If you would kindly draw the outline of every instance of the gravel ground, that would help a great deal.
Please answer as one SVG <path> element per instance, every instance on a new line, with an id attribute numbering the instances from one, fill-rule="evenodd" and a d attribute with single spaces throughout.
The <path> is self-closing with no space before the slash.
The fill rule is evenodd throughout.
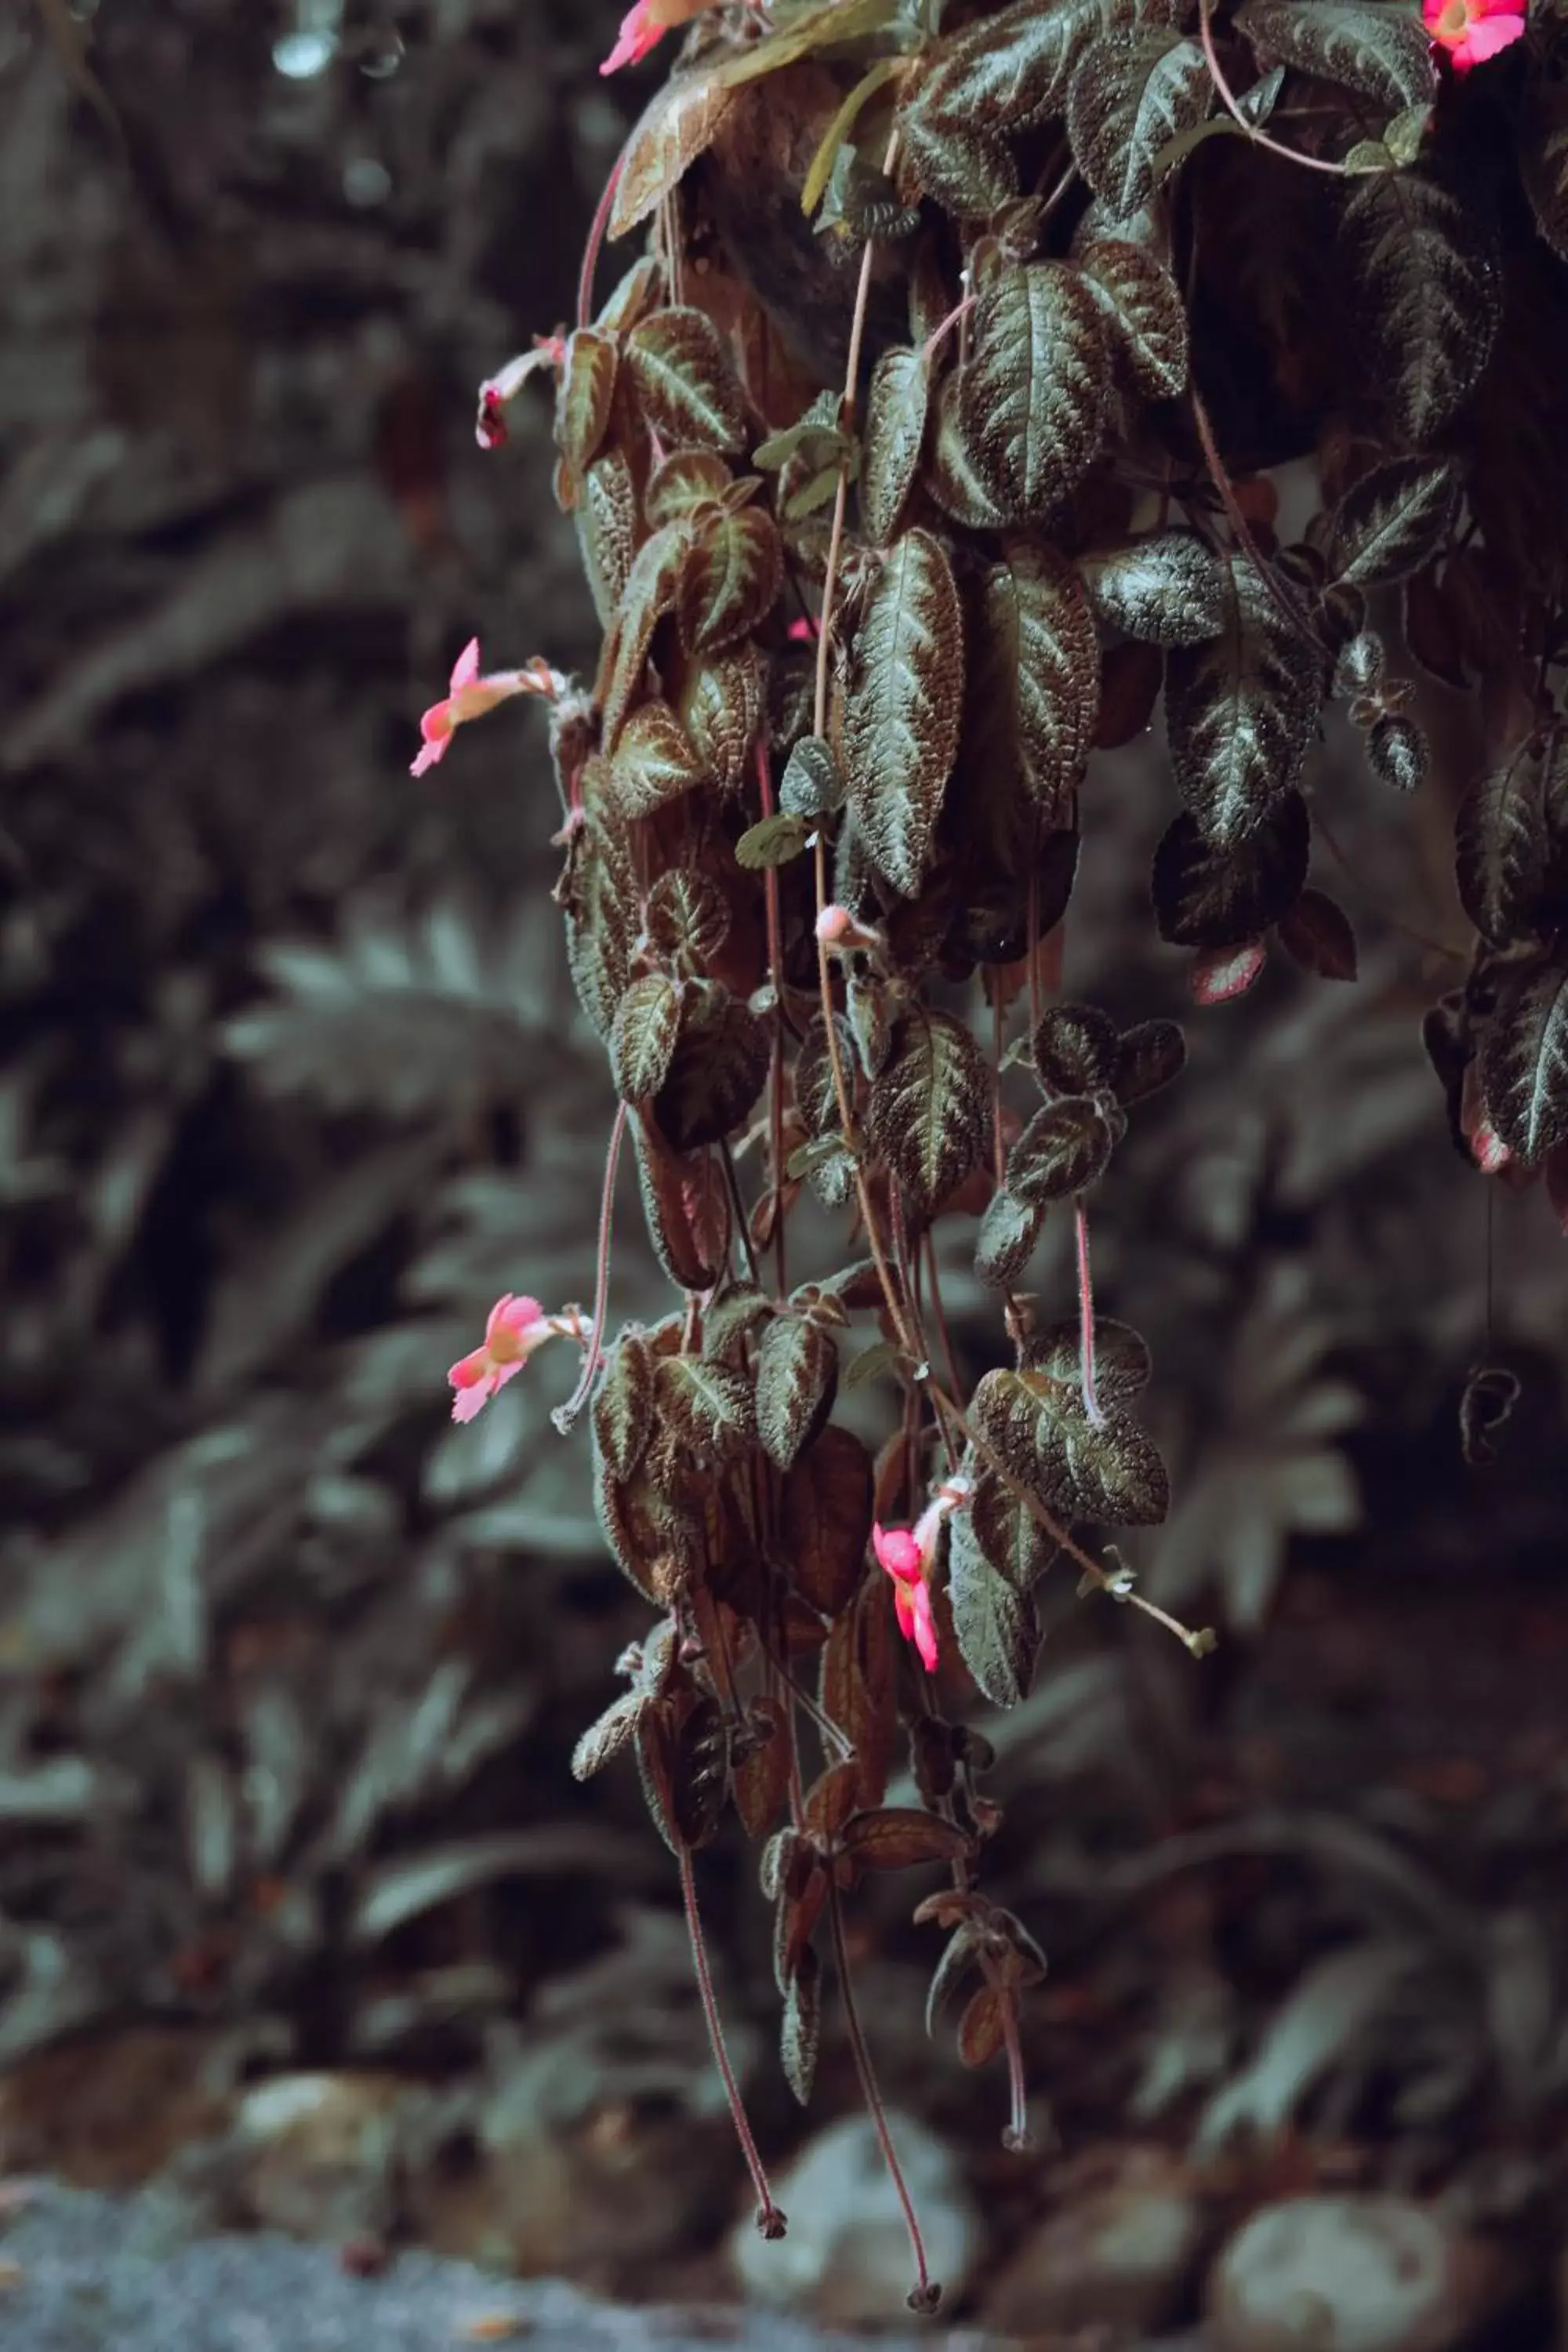
<path id="1" fill-rule="evenodd" d="M 190 2239 L 155 2195 L 121 2202 L 46 2185 L 30 2192 L 0 2239 L 0 2345 L 5 2352 L 458 2352 L 466 2343 L 525 2343 L 531 2352 L 686 2352 L 720 2344 L 752 2352 L 850 2352 L 857 2339 L 823 2336 L 806 2326 L 753 2312 L 630 2310 L 599 2304 L 562 2283 L 503 2281 L 468 2266 L 405 2252 L 374 2279 L 350 2277 L 333 2251 L 268 2234 Z M 880 2352 L 983 2351 L 984 2340 L 972 2331 L 931 2330 L 878 2338 Z"/>

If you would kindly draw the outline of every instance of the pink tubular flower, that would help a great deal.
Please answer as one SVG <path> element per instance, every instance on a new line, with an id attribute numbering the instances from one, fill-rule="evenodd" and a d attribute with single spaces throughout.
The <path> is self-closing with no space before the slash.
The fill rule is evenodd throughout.
<path id="1" fill-rule="evenodd" d="M 928 1673 L 936 1672 L 939 1654 L 929 1582 L 943 1519 L 967 1497 L 967 1484 L 956 1480 L 943 1486 L 912 1528 L 874 1526 L 872 1537 L 873 1550 L 878 1562 L 893 1580 L 896 1613 L 900 1635 L 914 1644 Z"/>
<path id="2" fill-rule="evenodd" d="M 451 673 L 448 697 L 425 711 L 420 722 L 423 745 L 409 771 L 417 778 L 444 758 L 456 727 L 488 711 L 517 695 L 534 695 L 554 699 L 566 690 L 566 680 L 538 658 L 521 669 L 483 676 L 479 672 L 479 645 L 476 637 L 466 646 Z"/>
<path id="3" fill-rule="evenodd" d="M 570 1307 L 558 1316 L 547 1316 L 535 1298 L 507 1294 L 497 1302 L 489 1316 L 483 1344 L 451 1367 L 447 1377 L 455 1392 L 452 1419 L 462 1424 L 473 1420 L 482 1409 L 550 1338 L 560 1336 L 585 1337 L 589 1328 L 576 1309 Z"/>
<path id="4" fill-rule="evenodd" d="M 1464 75 L 1474 66 L 1498 55 L 1525 34 L 1526 16 L 1515 0 L 1424 0 L 1423 21 L 1432 44 L 1449 52 L 1455 73 Z"/>
<path id="5" fill-rule="evenodd" d="M 549 370 L 559 371 L 565 363 L 566 343 L 563 335 L 535 338 L 531 350 L 514 358 L 479 386 L 475 436 L 481 449 L 491 450 L 504 446 L 510 436 L 504 411 L 531 375 Z"/>
<path id="6" fill-rule="evenodd" d="M 637 0 L 623 21 L 615 48 L 600 68 L 601 75 L 608 75 L 627 65 L 638 63 L 648 55 L 668 30 L 687 23 L 716 4 L 719 0 Z M 759 5 L 761 0 L 749 0 L 749 5 Z"/>

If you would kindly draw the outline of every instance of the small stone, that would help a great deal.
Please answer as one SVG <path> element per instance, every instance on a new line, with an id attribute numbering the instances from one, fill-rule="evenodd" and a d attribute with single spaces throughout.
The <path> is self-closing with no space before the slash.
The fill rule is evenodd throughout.
<path id="1" fill-rule="evenodd" d="M 1133 2335 L 1165 2326 L 1177 2315 L 1202 2245 L 1205 2225 L 1202 2205 L 1187 2186 L 1183 2170 L 1163 2150 L 1133 2150 L 1115 2180 L 1064 2203 L 1028 2239 L 985 2300 L 986 2320 L 1004 2332 L 1020 2335 L 1103 2328 Z"/>
<path id="2" fill-rule="evenodd" d="M 1459 2233 L 1431 2207 L 1394 2195 L 1303 2197 L 1264 2208 L 1252 2216 L 1220 2255 L 1209 2280 L 1207 2305 L 1215 2352 L 1441 2352 L 1469 2331 L 1485 2300 L 1489 2267 L 1484 2252 Z"/>
<path id="3" fill-rule="evenodd" d="M 774 2243 L 759 2237 L 748 2217 L 730 2242 L 732 2263 L 748 2295 L 758 2303 L 809 2315 L 838 2328 L 898 2323 L 917 2281 L 907 2228 L 869 2118 L 852 2116 L 832 2126 L 814 2139 L 775 2184 L 779 2203 L 789 2215 L 788 2235 Z M 925 2241 L 930 2278 L 942 2283 L 944 2307 L 957 2301 L 974 2268 L 980 2249 L 981 2227 L 952 2154 L 927 2127 L 908 2115 L 893 2114 L 888 2122 Z"/>
<path id="4" fill-rule="evenodd" d="M 300 2237 L 335 2242 L 344 2248 L 384 2241 L 395 2221 L 395 2177 L 402 2087 L 395 2077 L 370 2074 L 285 2074 L 248 2091 L 237 2118 L 235 2146 L 240 2159 L 239 2193 L 248 2217 L 258 2224 Z"/>

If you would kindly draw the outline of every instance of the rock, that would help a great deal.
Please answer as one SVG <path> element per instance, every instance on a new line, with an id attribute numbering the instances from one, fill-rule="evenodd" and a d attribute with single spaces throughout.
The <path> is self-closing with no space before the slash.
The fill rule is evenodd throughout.
<path id="1" fill-rule="evenodd" d="M 51 2172 L 87 2189 L 125 2189 L 149 2181 L 190 2142 L 204 2140 L 225 2126 L 231 2107 L 216 2041 L 201 2032 L 151 2025 L 75 2037 L 25 2059 L 0 2084 L 0 2175 Z"/>
<path id="2" fill-rule="evenodd" d="M 1489 2295 L 1490 2257 L 1429 2206 L 1394 2195 L 1334 2196 L 1307 2196 L 1264 2208 L 1253 2215 L 1224 2250 L 1211 2274 L 1206 2303 L 1215 2352 L 1440 2352 L 1468 2331 Z"/>
<path id="3" fill-rule="evenodd" d="M 839 2121 L 816 2137 L 773 2186 L 788 2221 L 787 2235 L 775 2242 L 763 2240 L 748 2216 L 731 2238 L 731 2262 L 749 2297 L 775 2308 L 807 2312 L 827 2325 L 847 2327 L 900 2322 L 916 2274 L 903 2216 L 869 2119 L 855 2116 Z M 930 2277 L 942 2284 L 945 2307 L 957 2301 L 973 2272 L 980 2251 L 981 2225 L 951 2150 L 917 2119 L 893 2113 L 889 2125 L 926 2243 Z"/>
<path id="4" fill-rule="evenodd" d="M 342 2244 L 384 2238 L 396 2223 L 399 2125 L 404 2086 L 392 2075 L 369 2074 L 303 2074 L 276 2077 L 248 2091 L 240 2105 L 234 2134 L 239 2200 L 250 2221 L 294 2235 Z"/>
<path id="5" fill-rule="evenodd" d="M 1087 2328 L 1110 2329 L 1116 2338 L 1165 2326 L 1178 2315 L 1205 2232 L 1204 2210 L 1181 2167 L 1162 2149 L 1131 2150 L 1114 2180 L 1064 2203 L 1031 2235 L 984 2300 L 984 2317 L 994 2326 L 1023 2336 Z"/>

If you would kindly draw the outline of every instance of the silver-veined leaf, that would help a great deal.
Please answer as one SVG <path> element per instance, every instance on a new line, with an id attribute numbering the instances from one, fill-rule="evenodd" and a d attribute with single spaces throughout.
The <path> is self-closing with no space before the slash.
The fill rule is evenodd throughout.
<path id="1" fill-rule="evenodd" d="M 1299 781 L 1319 708 L 1319 683 L 1312 654 L 1300 641 L 1247 558 L 1238 554 L 1221 561 L 1225 620 L 1221 634 L 1203 644 L 1173 649 L 1167 665 L 1166 713 L 1172 761 L 1182 797 L 1205 835 L 1218 846 L 1230 846 L 1259 824 L 1286 800 Z"/>
<path id="2" fill-rule="evenodd" d="M 1430 105 L 1436 94 L 1437 81 L 1430 42 L 1415 16 L 1381 0 L 1249 0 L 1236 17 L 1237 29 L 1247 37 L 1261 66 L 1281 65 L 1352 90 L 1391 115 Z"/>
<path id="3" fill-rule="evenodd" d="M 1204 53 L 1196 42 L 1163 26 L 1125 34 L 1107 34 L 1096 40 L 1079 61 L 1070 89 L 1066 121 L 1074 156 L 1087 181 L 1121 219 L 1138 211 L 1153 190 L 1155 160 L 1173 140 L 1205 121 L 1215 93 Z"/>
<path id="4" fill-rule="evenodd" d="M 891 1057 L 872 1088 L 867 1110 L 867 1126 L 876 1150 L 922 1212 L 931 1212 L 955 1188 L 985 1147 L 989 1133 L 990 1082 L 987 1065 L 966 1024 L 945 1012 L 913 1005 L 898 1025 Z"/>
<path id="5" fill-rule="evenodd" d="M 866 846 L 884 877 L 908 897 L 919 893 L 958 742 L 963 674 L 962 613 L 947 555 L 932 533 L 915 528 L 895 542 L 868 594 L 858 641 L 858 664 L 845 715 L 844 737 L 850 804 Z"/>
<path id="6" fill-rule="evenodd" d="M 1401 434 L 1415 446 L 1427 444 L 1451 420 L 1473 391 L 1489 357 L 1501 313 L 1501 281 L 1496 226 L 1480 189 L 1457 193 L 1425 168 L 1373 175 L 1352 190 L 1342 223 L 1364 307 L 1372 374 Z"/>
<path id="7" fill-rule="evenodd" d="M 1048 261 L 1002 270 L 981 296 L 972 320 L 972 351 L 958 384 L 958 416 L 977 476 L 1002 512 L 1020 521 L 1038 518 L 1068 498 L 1100 449 L 1111 381 L 1106 330 L 1098 303 L 1076 269 Z"/>
<path id="8" fill-rule="evenodd" d="M 1174 398 L 1185 389 L 1190 370 L 1189 336 L 1185 308 L 1173 278 L 1162 261 L 1126 237 L 1096 238 L 1082 253 L 1079 265 L 1086 283 L 1111 325 L 1139 388 L 1152 399 Z"/>

